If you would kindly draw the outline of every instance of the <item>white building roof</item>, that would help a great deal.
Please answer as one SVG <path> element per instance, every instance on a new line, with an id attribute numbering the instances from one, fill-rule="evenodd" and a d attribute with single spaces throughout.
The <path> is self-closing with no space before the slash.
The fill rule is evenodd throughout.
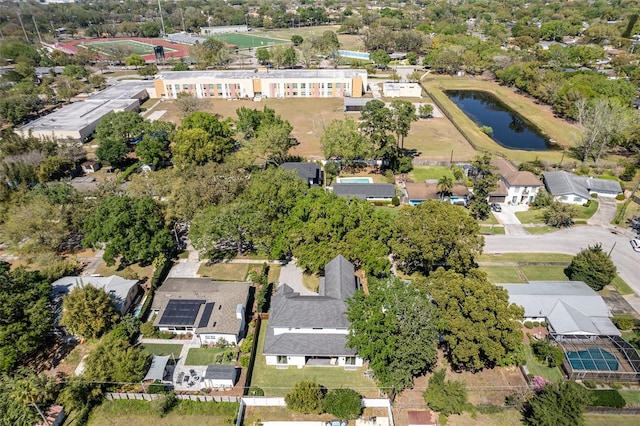
<path id="1" fill-rule="evenodd" d="M 252 70 L 222 70 L 200 71 L 174 71 L 160 73 L 157 78 L 168 81 L 172 81 L 183 80 L 192 81 L 200 79 L 206 80 L 223 79 L 251 79 L 255 78 L 266 79 L 283 79 L 340 78 L 354 78 L 368 75 L 366 70 L 358 69 L 345 69 L 331 70 L 319 69 L 317 70 L 273 70 L 256 72 Z"/>
<path id="2" fill-rule="evenodd" d="M 527 284 L 499 284 L 509 292 L 509 301 L 525 308 L 525 317 L 532 318 L 545 318 L 553 330 L 559 334 L 614 335 L 620 335 L 619 331 L 610 320 L 610 312 L 601 296 L 583 282 L 579 281 L 558 282 L 550 281 L 546 282 L 531 282 Z"/>
<path id="3" fill-rule="evenodd" d="M 70 293 L 75 287 L 83 287 L 89 285 L 99 289 L 103 289 L 113 300 L 118 311 L 121 311 L 122 306 L 126 300 L 130 290 L 138 283 L 138 280 L 128 280 L 116 275 L 106 277 L 67 276 L 66 276 L 52 283 L 52 292 L 54 301 Z"/>

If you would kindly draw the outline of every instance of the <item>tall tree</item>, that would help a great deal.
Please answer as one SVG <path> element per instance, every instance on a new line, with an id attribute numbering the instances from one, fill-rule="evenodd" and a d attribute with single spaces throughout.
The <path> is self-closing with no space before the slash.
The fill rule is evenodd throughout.
<path id="1" fill-rule="evenodd" d="M 446 369 L 440 369 L 433 374 L 429 381 L 428 386 L 423 394 L 426 403 L 429 408 L 446 416 L 453 414 L 460 414 L 467 409 L 468 404 L 465 383 L 456 381 L 445 380 L 446 374 Z"/>
<path id="2" fill-rule="evenodd" d="M 109 266 L 114 264 L 116 257 L 121 256 L 121 263 L 140 261 L 150 263 L 161 253 L 167 252 L 172 246 L 173 242 L 172 238 L 164 223 L 162 211 L 152 198 L 148 197 L 134 199 L 127 196 L 113 196 L 104 200 L 84 222 L 85 237 L 83 244 L 89 247 L 103 247 L 105 251 L 103 257 Z"/>
<path id="3" fill-rule="evenodd" d="M 473 196 L 469 204 L 471 214 L 474 218 L 482 220 L 487 218 L 490 214 L 490 207 L 488 203 L 489 194 L 497 188 L 497 183 L 500 176 L 495 173 L 496 168 L 491 163 L 491 156 L 487 154 L 476 156 L 472 162 L 475 172 L 473 179 Z"/>
<path id="4" fill-rule="evenodd" d="M 427 292 L 431 297 L 440 317 L 439 330 L 446 344 L 446 355 L 454 368 L 475 371 L 500 365 L 519 364 L 524 358 L 524 350 L 522 342 L 521 320 L 524 314 L 523 308 L 509 302 L 508 294 L 506 290 L 489 282 L 483 272 L 472 270 L 465 276 L 456 272 L 440 269 L 430 274 L 426 280 L 417 282 L 418 286 L 425 283 Z"/>
<path id="5" fill-rule="evenodd" d="M 371 147 L 369 141 L 362 133 L 358 126 L 357 122 L 348 116 L 343 120 L 335 119 L 329 124 L 321 138 L 322 147 L 326 159 L 339 159 L 348 164 L 356 160 L 364 160 L 368 158 L 371 151 Z"/>
<path id="6" fill-rule="evenodd" d="M 437 336 L 437 314 L 427 293 L 421 288 L 394 277 L 386 279 L 368 279 L 369 295 L 360 290 L 348 302 L 347 316 L 351 324 L 347 339 L 349 347 L 355 348 L 359 356 L 368 361 L 379 387 L 384 391 L 392 394 L 411 386 L 414 378 L 430 370 L 436 361 Z"/>
<path id="7" fill-rule="evenodd" d="M 568 272 L 569 278 L 573 281 L 582 281 L 598 292 L 607 285 L 611 284 L 617 273 L 617 269 L 610 257 L 602 248 L 601 242 L 580 251 L 572 260 L 568 268 Z"/>
<path id="8" fill-rule="evenodd" d="M 128 151 L 127 143 L 134 140 L 140 136 L 144 129 L 144 121 L 140 115 L 133 111 L 125 111 L 121 112 L 111 112 L 103 117 L 96 128 L 95 137 L 99 141 L 99 146 L 96 153 L 100 160 L 113 164 L 121 163 L 125 158 Z"/>
<path id="9" fill-rule="evenodd" d="M 290 393 L 285 396 L 285 402 L 290 410 L 302 413 L 320 414 L 323 410 L 322 406 L 324 394 L 322 388 L 317 383 L 305 381 L 303 381 L 296 384 Z"/>
<path id="10" fill-rule="evenodd" d="M 397 139 L 400 143 L 400 147 L 404 149 L 404 140 L 406 136 L 408 136 L 411 126 L 411 122 L 417 121 L 419 117 L 416 113 L 416 109 L 412 102 L 400 100 L 393 100 L 390 107 L 394 124 L 394 128 Z"/>
<path id="11" fill-rule="evenodd" d="M 37 272 L 27 272 L 22 267 L 10 272 L 10 265 L 5 262 L 0 262 L 0 371 L 5 372 L 11 371 L 19 362 L 39 349 L 44 342 L 53 324 L 53 314 L 50 308 L 50 302 L 51 284 Z"/>
<path id="12" fill-rule="evenodd" d="M 550 384 L 544 387 L 541 392 L 535 395 L 528 400 L 523 407 L 522 412 L 523 421 L 526 425 L 533 426 L 580 426 L 584 425 L 584 420 L 583 415 L 585 410 L 585 406 L 591 402 L 591 396 L 588 390 L 581 385 L 574 382 L 563 382 L 555 384 Z"/>
<path id="13" fill-rule="evenodd" d="M 420 271 L 427 275 L 439 267 L 443 266 L 458 272 L 465 273 L 475 267 L 475 257 L 481 254 L 484 241 L 482 237 L 478 236 L 479 226 L 475 220 L 469 216 L 464 208 L 447 203 L 431 200 L 414 207 L 408 206 L 401 208 L 392 225 L 393 235 L 390 244 L 394 259 L 401 268 L 407 272 Z"/>
<path id="14" fill-rule="evenodd" d="M 110 297 L 104 290 L 89 285 L 82 287 L 73 289 L 64 299 L 62 317 L 60 322 L 73 334 L 87 338 L 94 338 L 99 337 L 110 329 L 118 320 L 119 316 Z"/>
<path id="15" fill-rule="evenodd" d="M 235 146 L 235 141 L 228 121 L 222 121 L 215 115 L 202 112 L 195 112 L 188 115 L 183 119 L 181 128 L 174 134 L 172 150 L 174 161 L 180 168 L 192 165 L 200 165 L 210 162 L 222 162 L 227 154 L 231 152 Z"/>

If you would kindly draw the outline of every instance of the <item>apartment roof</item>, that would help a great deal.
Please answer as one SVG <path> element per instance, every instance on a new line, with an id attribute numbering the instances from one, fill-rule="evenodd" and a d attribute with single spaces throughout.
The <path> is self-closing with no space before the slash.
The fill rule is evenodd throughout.
<path id="1" fill-rule="evenodd" d="M 176 81 L 179 80 L 192 80 L 204 79 L 208 80 L 217 79 L 251 79 L 255 78 L 268 79 L 289 79 L 336 78 L 352 78 L 366 76 L 366 70 L 358 69 L 343 69 L 331 70 L 327 69 L 307 70 L 296 70 L 272 70 L 264 71 L 242 70 L 224 70 L 164 72 L 159 74 L 157 78 L 164 80 Z"/>

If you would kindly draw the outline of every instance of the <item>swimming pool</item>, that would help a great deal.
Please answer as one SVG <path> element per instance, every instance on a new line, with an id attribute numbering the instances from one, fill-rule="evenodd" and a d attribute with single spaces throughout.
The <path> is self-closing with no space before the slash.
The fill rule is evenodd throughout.
<path id="1" fill-rule="evenodd" d="M 610 371 L 618 371 L 619 363 L 617 359 L 614 355 L 603 349 L 599 348 L 591 348 L 582 351 L 566 352 L 567 359 L 574 370 L 587 370 Z"/>
<path id="2" fill-rule="evenodd" d="M 337 183 L 350 183 L 365 184 L 369 184 L 373 183 L 373 178 L 369 177 L 338 177 L 337 179 Z"/>

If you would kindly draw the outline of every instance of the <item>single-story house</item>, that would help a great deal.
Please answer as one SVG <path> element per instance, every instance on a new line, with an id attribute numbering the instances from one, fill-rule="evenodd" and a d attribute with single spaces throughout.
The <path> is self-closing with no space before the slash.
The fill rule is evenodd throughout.
<path id="1" fill-rule="evenodd" d="M 357 356 L 355 349 L 346 346 L 350 323 L 346 316 L 347 306 L 346 299 L 352 297 L 360 286 L 360 282 L 355 273 L 353 264 L 340 255 L 327 264 L 325 268 L 325 276 L 321 278 L 318 295 L 301 295 L 285 284 L 280 285 L 271 300 L 271 311 L 263 351 L 266 358 L 266 364 L 284 367 L 291 365 L 301 368 L 307 365 L 358 367 L 363 365 L 363 360 Z"/>
<path id="2" fill-rule="evenodd" d="M 138 280 L 128 280 L 116 275 L 107 277 L 65 276 L 52 283 L 52 296 L 56 312 L 61 313 L 63 297 L 69 294 L 74 288 L 87 286 L 89 285 L 105 291 L 113 301 L 117 311 L 123 316 L 130 312 L 142 293 Z"/>
<path id="3" fill-rule="evenodd" d="M 323 185 L 324 174 L 321 167 L 318 164 L 310 162 L 286 162 L 280 165 L 286 170 L 296 170 L 299 177 L 303 180 L 310 186 L 319 186 Z"/>
<path id="4" fill-rule="evenodd" d="M 375 99 L 371 98 L 361 98 L 343 97 L 344 108 L 344 112 L 360 112 L 365 105 L 369 102 Z"/>
<path id="5" fill-rule="evenodd" d="M 614 180 L 580 176 L 564 171 L 553 171 L 543 173 L 545 186 L 548 192 L 553 195 L 554 199 L 561 202 L 571 204 L 584 204 L 591 199 L 592 194 L 605 197 L 614 197 L 623 193 L 622 187 L 618 181 Z"/>
<path id="6" fill-rule="evenodd" d="M 383 96 L 392 98 L 399 97 L 409 97 L 422 98 L 422 87 L 418 83 L 404 82 L 383 82 Z"/>
<path id="7" fill-rule="evenodd" d="M 181 334 L 191 333 L 199 337 L 201 344 L 212 345 L 223 339 L 229 344 L 237 344 L 244 334 L 246 325 L 245 316 L 245 311 L 251 288 L 251 282 L 229 282 L 215 281 L 205 278 L 168 278 L 156 292 L 152 303 L 151 312 L 155 316 L 154 325 L 158 330 Z"/>
<path id="8" fill-rule="evenodd" d="M 448 201 L 452 204 L 462 205 L 466 206 L 470 195 L 469 190 L 465 185 L 459 184 L 454 184 L 449 195 L 442 195 L 439 190 L 438 185 L 435 181 L 431 183 L 405 183 L 405 194 L 408 199 L 410 205 L 417 205 L 427 200 L 437 200 Z"/>
<path id="9" fill-rule="evenodd" d="M 551 333 L 562 336 L 570 336 L 576 338 L 592 338 L 596 336 L 620 336 L 620 332 L 610 319 L 611 314 L 604 301 L 593 289 L 583 282 L 579 281 L 558 282 L 550 281 L 530 282 L 526 284 L 499 284 L 509 292 L 509 302 L 522 306 L 525 310 L 524 316 L 526 321 L 543 321 L 547 322 Z"/>
<path id="10" fill-rule="evenodd" d="M 499 186 L 494 192 L 490 193 L 488 202 L 506 202 L 512 204 L 523 204 L 532 203 L 537 195 L 539 190 L 544 186 L 543 182 L 532 173 L 528 171 L 519 171 L 514 164 L 505 159 L 499 157 L 492 160 L 492 164 L 496 167 L 500 175 Z"/>
<path id="11" fill-rule="evenodd" d="M 229 365 L 208 365 L 201 380 L 203 388 L 212 388 L 217 390 L 221 390 L 233 388 L 237 382 L 239 374 L 239 370 L 235 366 Z"/>
<path id="12" fill-rule="evenodd" d="M 395 185 L 391 184 L 371 183 L 335 183 L 333 186 L 333 190 L 336 195 L 346 197 L 354 197 L 365 200 L 372 201 L 384 201 L 391 202 L 392 198 L 396 195 Z"/>

